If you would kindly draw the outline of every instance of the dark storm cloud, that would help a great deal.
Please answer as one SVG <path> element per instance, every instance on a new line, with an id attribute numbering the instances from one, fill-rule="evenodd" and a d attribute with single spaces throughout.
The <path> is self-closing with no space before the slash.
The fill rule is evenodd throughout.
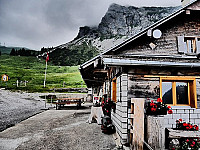
<path id="1" fill-rule="evenodd" d="M 124 5 L 133 5 L 135 4 L 139 6 L 143 4 L 141 0 L 139 4 L 137 0 L 79 0 L 0 0 L 0 43 L 6 43 L 6 45 L 20 46 L 24 46 L 37 49 L 39 50 L 41 47 L 56 46 L 67 42 L 73 39 L 77 35 L 79 27 L 87 25 L 90 26 L 98 25 L 108 8 L 111 3 L 116 3 Z M 155 4 L 161 1 L 157 0 L 152 0 Z M 146 0 L 143 1 L 147 3 Z M 166 0 L 171 1 L 173 0 Z"/>
<path id="2" fill-rule="evenodd" d="M 78 30 L 80 26 L 89 25 L 97 25 L 100 20 L 100 15 L 95 15 L 96 12 L 100 11 L 100 8 L 95 8 L 96 4 L 100 2 L 93 0 L 95 1 L 75 0 L 41 0 L 0 0 L 0 34 L 1 32 L 0 41 L 2 42 L 18 44 L 19 42 L 23 41 L 25 42 L 21 44 L 28 44 L 29 47 L 39 48 L 43 46 L 53 46 L 64 43 L 68 41 L 73 39 L 77 34 Z M 90 5 L 87 4 L 90 3 Z"/>

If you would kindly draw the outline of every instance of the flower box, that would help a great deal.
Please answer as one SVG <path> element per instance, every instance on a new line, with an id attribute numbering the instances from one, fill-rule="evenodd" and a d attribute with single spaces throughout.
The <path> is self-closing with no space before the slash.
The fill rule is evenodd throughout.
<path id="1" fill-rule="evenodd" d="M 198 125 L 194 125 L 190 123 L 187 123 L 181 119 L 177 120 L 176 121 L 176 128 L 174 129 L 179 130 L 183 130 L 194 131 L 198 131 L 199 129 Z"/>
<path id="2" fill-rule="evenodd" d="M 167 113 L 170 114 L 172 113 L 171 107 L 166 105 L 167 104 L 163 104 L 161 99 L 159 98 L 158 97 L 157 102 L 153 102 L 153 101 L 147 103 L 145 108 L 146 110 L 146 115 L 167 115 Z"/>

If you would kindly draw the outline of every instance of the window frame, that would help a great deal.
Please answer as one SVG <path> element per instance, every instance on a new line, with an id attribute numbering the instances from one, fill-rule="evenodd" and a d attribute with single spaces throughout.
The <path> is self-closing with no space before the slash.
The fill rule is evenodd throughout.
<path id="1" fill-rule="evenodd" d="M 194 55 L 198 55 L 200 52 L 200 36 L 177 36 L 178 48 L 178 52 L 183 54 Z"/>
<path id="2" fill-rule="evenodd" d="M 197 108 L 197 101 L 196 84 L 196 78 L 182 77 L 160 77 L 160 97 L 162 100 L 162 82 L 172 82 L 172 98 L 173 104 L 169 104 L 167 105 L 176 106 L 191 106 L 193 108 Z M 177 104 L 176 93 L 176 82 L 185 82 L 183 81 L 187 82 L 188 86 L 188 104 Z"/>

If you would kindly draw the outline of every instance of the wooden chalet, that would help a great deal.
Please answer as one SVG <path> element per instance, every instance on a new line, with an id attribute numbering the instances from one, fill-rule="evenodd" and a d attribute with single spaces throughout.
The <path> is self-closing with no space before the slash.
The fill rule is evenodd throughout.
<path id="1" fill-rule="evenodd" d="M 115 126 L 121 142 L 123 144 L 131 143 L 132 133 L 138 128 L 134 127 L 140 122 L 134 122 L 134 113 L 141 111 L 143 112 L 143 107 L 137 107 L 133 110 L 131 109 L 134 99 L 144 101 L 161 98 L 165 104 L 171 105 L 173 112 L 174 113 L 163 116 L 157 118 L 162 125 L 163 130 L 168 128 L 175 128 L 176 124 L 176 120 L 181 118 L 187 121 L 200 125 L 200 42 L 200 0 L 196 0 L 187 4 L 174 13 L 150 26 L 129 39 L 93 58 L 80 66 L 80 71 L 84 80 L 88 87 L 93 89 L 96 94 L 101 90 L 111 98 L 116 104 L 116 111 L 112 113 L 111 118 Z M 150 137 L 147 132 L 148 122 L 144 120 L 145 115 L 140 118 L 144 129 L 139 137 L 141 136 L 141 140 L 146 142 L 153 147 L 160 139 L 149 141 Z M 155 126 L 155 128 L 151 128 L 152 132 L 156 131 L 159 126 Z M 162 131 L 160 135 L 164 138 L 165 131 Z M 162 149 L 163 144 L 159 144 L 162 145 L 156 149 Z M 165 140 L 164 140 L 160 143 L 165 143 Z"/>

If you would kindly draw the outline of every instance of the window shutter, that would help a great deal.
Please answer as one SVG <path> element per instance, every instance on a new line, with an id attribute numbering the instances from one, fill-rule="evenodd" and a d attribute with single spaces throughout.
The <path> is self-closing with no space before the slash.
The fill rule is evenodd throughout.
<path id="1" fill-rule="evenodd" d="M 198 55 L 200 52 L 200 42 L 197 37 L 196 40 L 197 53 Z"/>
<path id="2" fill-rule="evenodd" d="M 184 36 L 179 36 L 177 37 L 178 45 L 178 52 L 181 53 L 187 53 L 187 50 L 185 46 L 186 45 L 184 41 Z"/>

